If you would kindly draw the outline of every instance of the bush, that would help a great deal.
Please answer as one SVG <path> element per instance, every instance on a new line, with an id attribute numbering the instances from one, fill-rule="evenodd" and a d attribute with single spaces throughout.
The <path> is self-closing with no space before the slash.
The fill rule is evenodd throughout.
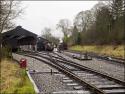
<path id="1" fill-rule="evenodd" d="M 10 47 L 3 47 L 2 46 L 1 51 L 2 58 L 11 58 L 12 56 L 12 52 Z"/>

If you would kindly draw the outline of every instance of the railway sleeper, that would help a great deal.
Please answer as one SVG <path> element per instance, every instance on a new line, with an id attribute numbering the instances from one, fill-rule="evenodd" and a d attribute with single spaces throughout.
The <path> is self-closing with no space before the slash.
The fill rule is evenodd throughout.
<path id="1" fill-rule="evenodd" d="M 97 85 L 98 88 L 103 89 L 125 89 L 125 87 L 121 85 Z"/>
<path id="2" fill-rule="evenodd" d="M 54 92 L 51 94 L 92 94 L 88 91 L 82 90 L 73 90 L 71 91 L 62 91 Z"/>
<path id="3" fill-rule="evenodd" d="M 112 89 L 110 90 L 102 90 L 107 93 L 105 94 L 125 94 L 125 89 Z"/>

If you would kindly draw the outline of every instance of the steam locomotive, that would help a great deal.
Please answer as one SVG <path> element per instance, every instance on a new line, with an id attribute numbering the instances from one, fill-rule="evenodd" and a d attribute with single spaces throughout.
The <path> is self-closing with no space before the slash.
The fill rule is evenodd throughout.
<path id="1" fill-rule="evenodd" d="M 68 43 L 63 42 L 58 45 L 58 50 L 67 50 L 68 49 L 67 44 Z"/>
<path id="2" fill-rule="evenodd" d="M 37 42 L 37 51 L 53 51 L 54 47 L 53 43 L 41 37 L 38 37 Z"/>

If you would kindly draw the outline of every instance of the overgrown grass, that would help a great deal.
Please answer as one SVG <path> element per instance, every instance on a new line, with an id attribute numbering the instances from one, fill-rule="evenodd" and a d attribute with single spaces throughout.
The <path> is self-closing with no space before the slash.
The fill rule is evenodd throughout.
<path id="1" fill-rule="evenodd" d="M 99 46 L 101 45 L 95 46 L 97 45 L 92 45 L 86 46 L 88 45 L 83 46 L 78 45 L 74 46 L 73 46 L 68 49 L 73 50 L 80 51 L 87 52 L 85 51 L 89 52 L 93 52 L 103 55 L 101 54 L 106 55 L 113 56 L 121 58 L 125 58 L 124 55 L 124 45 L 112 46 L 114 45 L 107 45 Z"/>
<path id="2" fill-rule="evenodd" d="M 1 66 L 1 73 L 0 84 L 1 90 L 0 90 L 2 94 L 12 93 L 13 94 L 35 94 L 34 88 L 33 87 L 26 73 L 26 70 L 25 69 L 21 69 L 18 64 L 14 61 L 10 59 L 6 59 L 2 60 L 1 64 L 0 68 Z"/>

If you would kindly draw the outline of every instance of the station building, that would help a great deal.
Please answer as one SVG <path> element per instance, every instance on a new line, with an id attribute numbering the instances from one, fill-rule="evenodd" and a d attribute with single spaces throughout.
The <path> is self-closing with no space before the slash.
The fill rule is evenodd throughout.
<path id="1" fill-rule="evenodd" d="M 36 45 L 37 41 L 37 35 L 25 29 L 20 26 L 17 26 L 15 29 L 2 33 L 2 46 L 6 46 L 12 48 L 13 53 L 14 52 L 18 50 L 18 49 L 25 50 L 36 50 L 37 49 Z"/>

